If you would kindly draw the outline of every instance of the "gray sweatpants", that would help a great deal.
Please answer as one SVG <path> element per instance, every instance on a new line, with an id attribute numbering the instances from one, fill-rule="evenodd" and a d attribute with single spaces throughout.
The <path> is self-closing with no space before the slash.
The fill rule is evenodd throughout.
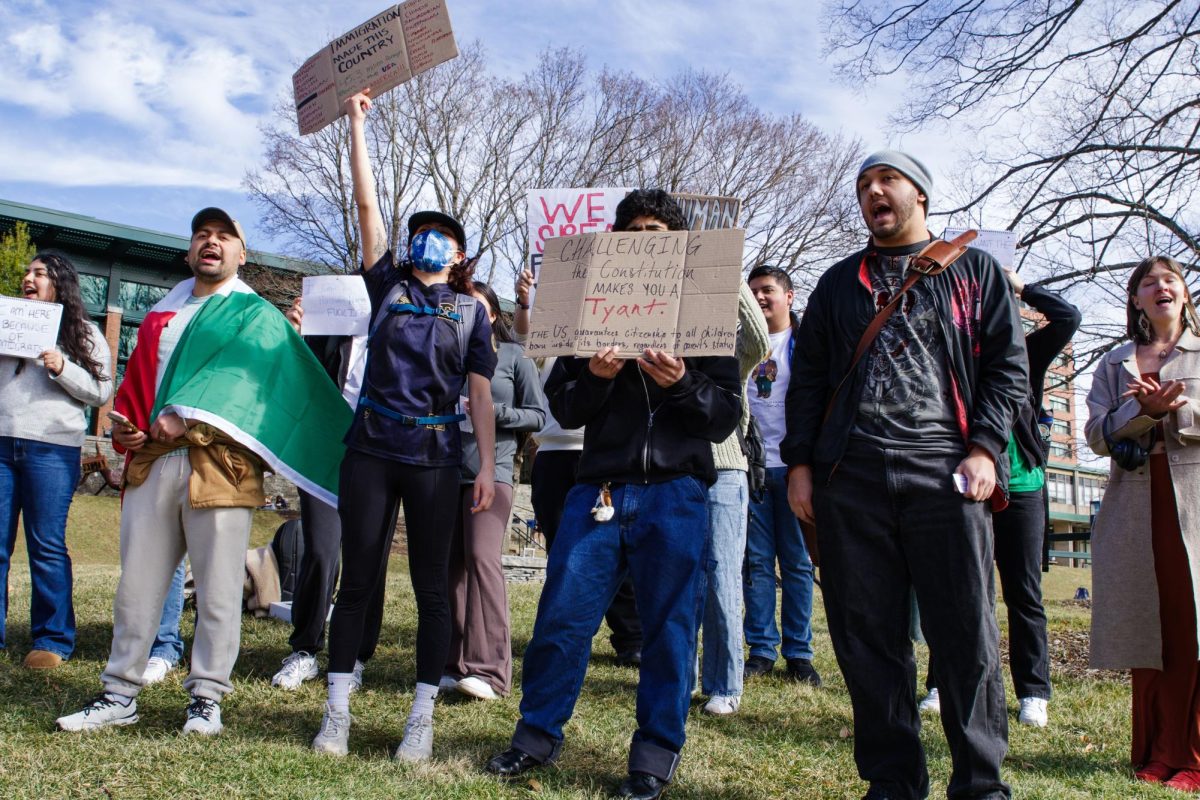
<path id="1" fill-rule="evenodd" d="M 120 553 L 122 572 L 114 602 L 114 625 L 111 655 L 101 679 L 105 691 L 135 697 L 143 687 L 142 676 L 159 624 L 163 604 L 174 570 L 186 552 L 190 557 L 195 583 L 198 612 L 189 675 L 184 684 L 190 694 L 217 701 L 233 690 L 230 677 L 239 651 L 243 584 L 252 510 L 248 508 L 191 508 L 187 498 L 191 468 L 187 456 L 167 456 L 156 460 L 145 483 L 125 491 L 121 520 Z"/>

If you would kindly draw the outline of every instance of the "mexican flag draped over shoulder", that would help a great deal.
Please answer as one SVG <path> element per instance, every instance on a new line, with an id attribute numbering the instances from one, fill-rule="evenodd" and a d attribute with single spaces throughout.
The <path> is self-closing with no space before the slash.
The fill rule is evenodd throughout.
<path id="1" fill-rule="evenodd" d="M 150 419 L 165 411 L 213 425 L 264 460 L 271 469 L 328 504 L 336 506 L 339 470 L 344 453 L 342 439 L 352 420 L 352 411 L 311 351 L 279 311 L 256 294 L 242 291 L 212 296 L 185 329 L 164 372 Z"/>

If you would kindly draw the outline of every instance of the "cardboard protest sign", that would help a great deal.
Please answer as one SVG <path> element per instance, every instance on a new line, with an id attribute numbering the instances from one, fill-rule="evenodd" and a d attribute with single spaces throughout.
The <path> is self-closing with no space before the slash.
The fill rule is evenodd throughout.
<path id="1" fill-rule="evenodd" d="M 729 228 L 737 228 L 742 200 L 737 198 L 683 193 L 676 193 L 671 196 L 680 204 L 688 223 L 688 230 L 705 230 Z"/>
<path id="2" fill-rule="evenodd" d="M 358 275 L 325 276 L 305 277 L 302 283 L 302 335 L 340 335 L 363 336 L 368 335 L 371 316 L 371 303 L 363 278 Z"/>
<path id="3" fill-rule="evenodd" d="M 978 237 L 969 245 L 982 250 L 993 256 L 1002 266 L 1011 267 L 1015 266 L 1015 253 L 1018 236 L 1015 231 L 978 229 Z M 943 238 L 947 240 L 953 239 L 968 229 L 947 228 L 943 234 Z"/>
<path id="4" fill-rule="evenodd" d="M 344 100 L 370 87 L 375 98 L 414 76 L 458 55 L 445 0 L 408 0 L 390 8 L 343 34 L 309 59 L 293 74 L 293 86 L 299 131 L 302 136 L 319 130 L 341 117 Z"/>
<path id="5" fill-rule="evenodd" d="M 527 195 L 528 267 L 537 280 L 545 244 L 548 239 L 586 233 L 611 231 L 616 207 L 630 190 L 626 188 L 580 188 L 574 189 L 552 188 L 530 190 Z"/>
<path id="6" fill-rule="evenodd" d="M 707 231 L 632 232 L 585 234 L 546 241 L 539 288 L 526 347 L 527 357 L 575 355 L 588 356 L 607 346 L 620 346 L 623 357 L 635 358 L 647 347 L 681 356 L 733 355 L 736 333 L 738 288 L 745 231 L 737 229 Z"/>
<path id="7" fill-rule="evenodd" d="M 59 304 L 13 297 L 0 296 L 0 354 L 28 358 L 36 358 L 43 352 L 57 347 L 57 340 L 63 307 Z"/>

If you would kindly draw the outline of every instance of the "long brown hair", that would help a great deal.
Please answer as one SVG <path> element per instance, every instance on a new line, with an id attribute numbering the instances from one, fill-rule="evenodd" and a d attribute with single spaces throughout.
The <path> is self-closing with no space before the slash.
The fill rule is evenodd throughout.
<path id="1" fill-rule="evenodd" d="M 30 261 L 44 264 L 55 291 L 55 301 L 63 307 L 58 339 L 58 345 L 69 360 L 81 366 L 96 380 L 104 380 L 102 364 L 91 356 L 93 331 L 81 293 L 77 271 L 65 254 L 54 250 L 41 250 Z"/>
<path id="2" fill-rule="evenodd" d="M 1186 328 L 1191 331 L 1193 335 L 1200 336 L 1200 320 L 1181 265 L 1174 259 L 1168 256 L 1158 255 L 1144 259 L 1133 269 L 1127 284 L 1126 312 L 1127 316 L 1126 332 L 1130 339 L 1139 344 L 1151 344 L 1151 338 L 1141 324 L 1141 320 L 1145 317 L 1144 312 L 1136 308 L 1133 303 L 1139 284 L 1156 264 L 1162 265 L 1178 276 L 1184 288 L 1184 306 L 1181 320 Z"/>

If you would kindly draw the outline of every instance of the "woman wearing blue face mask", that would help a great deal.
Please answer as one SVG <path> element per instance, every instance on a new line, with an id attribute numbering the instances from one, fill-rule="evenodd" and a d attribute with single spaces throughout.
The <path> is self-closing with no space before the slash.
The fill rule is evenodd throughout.
<path id="1" fill-rule="evenodd" d="M 348 751 L 349 693 L 356 684 L 355 667 L 371 597 L 385 576 L 393 521 L 403 503 L 410 572 L 418 608 L 416 694 L 396 759 L 413 761 L 431 758 L 433 702 L 449 649 L 451 628 L 447 582 L 449 551 L 457 510 L 462 452 L 456 407 L 459 396 L 466 393 L 482 462 L 472 490 L 473 514 L 489 509 L 494 495 L 494 418 L 490 381 L 497 362 L 487 310 L 470 295 L 472 267 L 464 256 L 465 234 L 461 224 L 449 215 L 428 210 L 413 215 L 408 222 L 410 240 L 407 258 L 397 264 L 390 250 L 367 153 L 364 126 L 371 102 L 364 92 L 345 102 L 351 130 L 351 165 L 364 259 L 363 273 L 373 308 L 365 377 L 354 421 L 346 438 L 348 450 L 340 471 L 339 510 L 342 526 L 342 574 L 329 632 L 328 703 L 313 749 L 342 755 Z"/>

